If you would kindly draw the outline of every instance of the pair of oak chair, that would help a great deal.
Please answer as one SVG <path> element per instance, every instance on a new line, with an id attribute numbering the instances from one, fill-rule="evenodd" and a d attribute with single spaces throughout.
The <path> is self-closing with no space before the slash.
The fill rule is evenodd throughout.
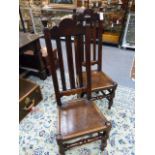
<path id="1" fill-rule="evenodd" d="M 103 31 L 101 22 L 98 22 L 97 28 L 93 25 L 82 24 L 78 22 L 74 19 L 65 19 L 60 22 L 59 26 L 55 26 L 50 30 L 46 28 L 44 29 L 45 39 L 48 55 L 55 93 L 55 95 L 58 107 L 58 132 L 56 137 L 59 148 L 60 155 L 65 155 L 65 151 L 73 147 L 78 146 L 98 140 L 101 140 L 101 150 L 104 150 L 107 144 L 107 140 L 111 129 L 111 124 L 100 111 L 93 100 L 105 97 L 109 100 L 109 108 L 111 107 L 114 94 L 117 84 L 110 79 L 106 74 L 101 71 L 102 51 L 102 40 L 100 35 Z M 54 62 L 54 56 L 53 49 L 57 48 L 59 65 L 59 71 Z M 79 94 L 76 99 L 73 99 L 67 102 L 62 100 L 64 96 L 74 95 Z M 92 65 L 96 64 L 98 65 L 97 70 L 92 70 Z M 100 97 L 92 97 L 92 92 L 93 92 Z M 82 98 L 85 93 L 87 98 Z M 98 44 L 98 51 L 95 49 Z M 66 72 L 68 72 L 68 77 L 66 77 Z M 100 90 L 102 93 L 102 97 L 100 96 Z M 103 91 L 110 92 L 107 94 Z M 92 48 L 94 51 L 90 52 Z"/>

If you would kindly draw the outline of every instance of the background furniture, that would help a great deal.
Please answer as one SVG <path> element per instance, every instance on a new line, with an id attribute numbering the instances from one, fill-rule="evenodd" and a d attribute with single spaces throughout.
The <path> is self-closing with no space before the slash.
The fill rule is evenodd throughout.
<path id="1" fill-rule="evenodd" d="M 63 102 L 62 99 L 63 96 L 68 96 L 78 94 L 85 92 L 87 93 L 87 98 L 90 99 L 91 97 L 91 89 L 90 66 L 90 53 L 86 51 L 86 62 L 87 80 L 87 84 L 88 85 L 84 86 L 82 81 L 82 65 L 81 50 L 83 42 L 83 36 L 85 36 L 85 44 L 86 48 L 85 49 L 89 51 L 90 47 L 90 30 L 88 29 L 85 30 L 82 26 L 76 26 L 76 24 L 73 20 L 69 19 L 64 19 L 59 25 L 59 27 L 53 27 L 51 30 L 45 29 L 45 39 L 49 58 L 50 62 L 54 88 L 55 90 L 56 99 L 58 106 L 58 118 L 59 122 L 58 125 L 58 129 L 57 142 L 59 146 L 60 154 L 63 155 L 65 154 L 65 151 L 73 147 L 92 142 L 97 140 L 101 140 L 101 147 L 102 151 L 106 147 L 108 135 L 111 128 L 111 123 L 107 121 L 105 117 L 101 113 L 98 109 L 95 103 L 92 102 L 85 99 L 80 99 L 80 98 L 69 101 Z M 54 61 L 53 48 L 53 42 L 51 45 L 51 40 L 55 40 L 57 45 L 58 53 L 58 57 L 60 69 L 60 79 L 58 76 L 55 65 Z M 66 78 L 66 70 L 63 65 L 65 57 L 67 57 L 67 62 L 68 66 L 66 66 L 68 69 L 69 79 Z M 71 37 L 76 37 L 76 42 L 71 41 Z M 62 46 L 61 37 L 65 38 L 63 42 L 65 46 Z M 78 77 L 79 85 L 76 84 L 76 80 Z M 70 83 L 68 87 L 67 81 Z M 74 45 L 72 47 L 72 42 Z M 66 56 L 63 54 L 66 53 Z M 88 136 L 93 135 L 90 137 Z M 73 141 L 69 140 L 75 140 Z"/>
<path id="2" fill-rule="evenodd" d="M 37 105 L 42 99 L 42 96 L 39 85 L 37 85 L 34 83 L 28 80 L 27 80 L 20 78 L 19 81 L 19 121 L 20 121 L 31 111 L 33 107 Z"/>
<path id="3" fill-rule="evenodd" d="M 41 49 L 39 40 L 40 36 L 40 35 L 33 34 L 20 32 L 19 35 L 19 60 L 20 68 L 26 70 L 30 71 L 35 74 L 40 75 L 38 76 L 42 79 L 45 79 L 47 77 L 47 73 L 45 65 L 43 59 L 41 55 Z"/>
<path id="4" fill-rule="evenodd" d="M 33 6 L 33 7 L 29 5 L 25 5 L 27 6 L 20 6 L 20 20 L 19 18 L 20 26 L 19 24 L 21 32 L 23 27 L 24 27 L 25 31 L 23 32 L 26 32 L 38 34 L 42 34 L 43 26 L 41 20 L 41 7 Z"/>
<path id="5" fill-rule="evenodd" d="M 130 10 L 134 10 L 134 0 L 91 0 L 90 3 L 89 7 L 96 11 L 97 12 L 103 12 L 104 20 L 104 32 L 102 38 L 103 42 L 105 43 L 118 45 L 120 46 L 122 42 L 124 29 L 125 26 L 127 21 L 127 15 L 129 11 Z"/>
<path id="6" fill-rule="evenodd" d="M 102 37 L 102 41 L 105 43 L 117 45 L 121 45 L 123 34 L 124 28 L 126 24 L 128 10 L 134 10 L 134 0 L 77 0 L 77 7 L 80 11 L 85 8 L 90 8 L 94 10 L 96 12 L 103 12 L 104 20 L 104 32 Z M 37 33 L 42 33 L 42 25 L 41 20 L 42 16 L 44 17 L 48 17 L 48 26 L 51 27 L 58 23 L 59 21 L 63 19 L 63 16 L 66 16 L 70 14 L 73 14 L 73 9 L 75 9 L 75 7 L 64 7 L 64 4 L 59 4 L 59 6 L 57 7 L 52 7 L 48 0 L 44 0 L 37 2 L 30 0 L 28 5 L 24 5 L 29 8 L 30 8 L 31 12 L 32 15 L 34 20 L 30 20 L 27 16 L 23 18 L 25 22 L 26 23 L 35 23 L 33 24 L 27 24 L 30 25 L 34 25 L 33 28 L 34 29 L 37 29 L 36 32 L 33 30 L 33 32 Z M 27 0 L 21 0 L 23 2 Z M 33 26 L 29 26 L 27 27 L 31 27 Z"/>
<path id="7" fill-rule="evenodd" d="M 92 99 L 99 99 L 106 98 L 109 102 L 109 106 L 108 108 L 110 109 L 113 103 L 113 99 L 115 95 L 115 91 L 117 87 L 117 83 L 115 82 L 102 71 L 102 40 L 103 26 L 103 22 L 104 21 L 100 20 L 99 14 L 95 13 L 94 13 L 92 9 L 86 9 L 84 12 L 77 15 L 74 15 L 74 19 L 76 22 L 76 23 L 80 25 L 84 28 L 87 26 L 91 27 L 90 28 L 90 35 L 92 46 L 88 52 L 90 52 L 91 58 L 91 68 L 93 67 L 93 69 L 91 69 L 91 77 L 92 84 L 91 91 L 94 92 L 92 96 Z M 86 59 L 85 58 L 84 47 L 81 47 L 81 51 L 83 60 L 83 66 L 87 65 L 85 63 Z M 86 87 L 87 83 L 86 72 L 83 72 L 83 83 Z"/>
<path id="8" fill-rule="evenodd" d="M 59 24 L 59 22 L 65 18 L 72 18 L 72 13 L 73 13 L 72 9 L 60 9 L 56 8 L 58 9 L 52 8 L 42 8 L 41 13 L 42 11 L 42 17 L 47 19 L 48 23 L 47 24 L 48 28 L 52 28 L 54 26 Z"/>

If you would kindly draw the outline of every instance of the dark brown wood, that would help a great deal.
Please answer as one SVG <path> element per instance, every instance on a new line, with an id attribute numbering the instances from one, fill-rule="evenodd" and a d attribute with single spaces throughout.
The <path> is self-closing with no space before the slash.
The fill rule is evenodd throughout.
<path id="1" fill-rule="evenodd" d="M 60 130 L 63 140 L 70 139 L 80 136 L 83 136 L 88 133 L 92 133 L 98 131 L 102 131 L 105 127 L 106 118 L 101 114 L 97 108 L 95 103 L 89 101 L 84 99 L 76 99 L 78 100 L 70 101 L 67 104 L 63 105 L 62 106 L 60 110 L 61 125 Z M 79 114 L 78 116 L 76 112 L 80 113 Z M 73 126 L 70 126 L 71 125 Z"/>
<path id="2" fill-rule="evenodd" d="M 80 146 L 84 144 L 90 143 L 95 141 L 103 139 L 102 138 L 101 134 L 100 136 L 96 135 L 98 136 L 93 136 L 88 138 L 84 138 L 76 141 L 76 142 L 69 144 L 65 144 L 65 146 L 66 150 L 72 148 L 73 147 Z"/>
<path id="3" fill-rule="evenodd" d="M 48 54 L 48 56 L 50 63 L 49 61 L 51 68 L 50 66 L 53 81 L 54 89 L 56 93 L 56 98 L 58 105 L 61 105 L 60 97 L 59 93 L 60 94 L 58 82 L 58 80 L 56 72 L 56 66 L 54 62 L 54 57 L 53 50 L 51 42 L 51 36 L 50 29 L 49 31 L 46 27 L 44 30 L 45 38 L 46 45 Z"/>
<path id="4" fill-rule="evenodd" d="M 91 86 L 92 88 L 91 83 L 91 77 L 88 76 L 91 76 L 91 68 L 90 57 L 91 41 L 90 43 L 91 39 L 89 38 L 91 38 L 90 29 L 89 27 L 85 27 L 89 30 L 85 32 L 87 33 L 86 34 L 85 41 L 86 42 L 85 45 L 86 43 L 85 50 L 86 63 L 86 67 L 87 77 L 86 75 L 87 83 L 88 90 L 87 93 L 88 99 L 92 98 L 91 97 Z"/>
<path id="5" fill-rule="evenodd" d="M 117 87 L 117 83 L 115 82 L 108 76 L 103 72 L 101 71 L 93 70 L 95 71 L 91 71 L 92 85 L 91 90 L 92 92 L 96 92 L 96 96 L 92 96 L 91 100 L 96 100 L 106 98 L 109 102 L 108 110 L 109 108 L 110 110 L 113 103 L 113 100 L 115 96 L 115 92 Z M 87 83 L 87 81 L 86 72 L 83 72 L 83 82 L 85 86 Z M 100 94 L 99 96 L 99 92 L 101 92 Z M 108 90 L 111 89 L 111 91 Z"/>
<path id="6" fill-rule="evenodd" d="M 59 147 L 60 153 L 63 154 L 69 149 L 73 147 L 78 146 L 89 143 L 94 141 L 101 140 L 101 149 L 102 151 L 106 147 L 107 141 L 111 127 L 111 123 L 106 120 L 106 119 L 99 110 L 96 105 L 97 104 L 84 99 L 76 99 L 78 100 L 71 101 L 59 108 L 59 130 L 58 128 L 60 134 L 57 136 L 57 140 Z M 89 135 L 91 135 L 91 137 L 86 137 L 88 138 L 84 137 Z M 70 140 L 74 140 L 74 142 L 69 142 Z M 77 113 L 81 114 L 83 115 L 77 115 Z M 81 138 L 78 141 L 77 138 Z"/>
<path id="7" fill-rule="evenodd" d="M 30 112 L 32 108 L 38 104 L 42 99 L 42 97 L 39 85 L 36 84 L 28 80 L 22 79 L 20 77 L 19 82 L 19 121 L 20 121 Z"/>
<path id="8" fill-rule="evenodd" d="M 103 30 L 103 26 L 101 22 L 99 22 L 98 35 L 97 33 L 98 39 L 98 71 L 101 71 L 102 69 L 102 36 Z"/>
<path id="9" fill-rule="evenodd" d="M 66 45 L 67 57 L 68 61 L 67 59 L 68 64 L 69 76 L 70 81 L 70 85 L 71 89 L 75 88 L 75 84 L 74 69 L 73 58 L 71 41 L 71 36 L 66 36 Z"/>
<path id="10" fill-rule="evenodd" d="M 91 82 L 92 82 L 91 86 L 91 90 L 92 92 L 96 92 L 96 96 L 94 96 L 93 95 L 92 100 L 96 99 L 100 99 L 105 98 L 109 101 L 109 106 L 108 108 L 110 109 L 112 105 L 115 92 L 117 85 L 117 83 L 115 82 L 103 72 L 102 71 L 102 51 L 103 53 L 102 44 L 102 35 L 104 30 L 103 29 L 103 20 L 102 22 L 99 18 L 99 15 L 91 10 L 92 9 L 87 9 L 83 12 L 85 13 L 75 14 L 75 12 L 73 18 L 76 22 L 76 23 L 84 27 L 90 27 L 90 35 L 89 37 L 91 38 L 92 48 L 87 48 L 87 51 L 85 52 L 91 53 L 91 61 L 89 65 L 96 65 L 96 69 L 95 70 L 91 70 Z M 86 75 L 87 70 L 86 72 L 83 72 L 83 83 L 86 87 L 87 83 L 89 86 L 89 82 Z M 86 57 L 86 53 L 83 52 L 83 58 L 85 54 L 85 57 L 82 63 L 83 66 L 85 66 L 88 64 L 85 62 L 87 55 Z M 111 94 L 110 92 L 107 94 L 103 92 L 109 90 L 107 89 L 112 89 L 112 90 Z M 85 94 L 83 93 L 80 95 L 82 96 Z M 100 92 L 100 96 L 99 94 Z"/>
<path id="11" fill-rule="evenodd" d="M 65 147 L 64 147 L 61 135 L 57 135 L 57 141 L 59 149 L 60 155 L 65 155 Z"/>
<path id="12" fill-rule="evenodd" d="M 77 87 L 75 83 L 76 79 L 74 75 L 79 68 L 80 67 L 74 64 L 74 60 L 76 61 L 80 64 L 82 64 L 81 59 L 79 52 L 76 52 L 76 54 L 73 54 L 73 51 L 77 49 L 71 49 L 75 46 L 72 46 L 71 41 L 71 36 L 75 36 L 75 37 L 79 36 L 82 37 L 82 35 L 86 34 L 86 30 L 87 31 L 89 35 L 89 30 L 83 29 L 83 27 L 79 26 L 75 26 L 75 22 L 74 21 L 70 19 L 66 19 L 61 22 L 59 27 L 56 26 L 49 30 L 47 28 L 44 30 L 45 34 L 45 39 L 48 53 L 50 62 L 51 62 L 51 67 L 52 65 L 51 71 L 54 83 L 53 82 L 56 94 L 57 100 L 57 101 L 61 106 L 61 102 L 60 99 L 62 95 L 59 88 L 61 87 L 60 83 L 58 83 L 56 71 L 56 67 L 53 62 L 53 51 L 52 47 L 51 40 L 52 39 L 56 40 L 57 44 L 58 54 L 58 58 L 60 63 L 63 64 L 64 62 L 64 58 L 62 57 L 62 53 L 64 53 L 66 48 L 66 52 L 67 60 L 68 68 L 67 68 L 69 73 L 70 87 L 71 90 L 75 89 L 75 91 L 66 91 L 68 93 L 63 93 L 69 95 L 69 93 L 74 94 L 79 93 L 78 89 L 76 90 L 75 88 Z M 60 64 L 61 78 L 61 82 L 63 87 L 66 86 L 66 82 L 68 82 L 62 77 L 65 77 L 65 74 L 63 70 L 64 70 L 62 65 L 61 66 Z M 64 41 L 63 39 L 64 44 L 63 48 L 60 42 L 61 42 L 61 37 L 65 37 Z M 88 44 L 87 45 L 89 49 L 90 43 L 90 39 L 87 39 Z M 82 68 L 81 70 L 81 74 L 80 78 L 82 79 Z M 85 90 L 86 87 L 83 87 L 82 90 Z M 76 56 L 77 56 L 78 59 L 75 60 Z M 63 89 L 63 91 L 65 92 L 64 90 L 68 90 L 67 89 Z M 59 57 L 60 55 L 60 59 Z"/>
<path id="13" fill-rule="evenodd" d="M 51 70 L 56 99 L 58 106 L 58 129 L 57 142 L 59 147 L 59 151 L 61 155 L 65 155 L 65 151 L 73 147 L 81 145 L 95 141 L 100 140 L 106 143 L 102 133 L 108 134 L 106 131 L 110 131 L 111 126 L 106 126 L 107 120 L 102 114 L 99 110 L 94 102 L 84 99 L 79 98 L 63 103 L 62 98 L 63 96 L 67 96 L 76 94 L 87 93 L 87 98 L 90 99 L 91 97 L 91 85 L 90 56 L 91 36 L 89 27 L 84 27 L 80 25 L 77 25 L 75 21 L 71 19 L 64 19 L 58 27 L 54 27 L 50 30 L 46 28 L 44 31 L 46 44 L 49 58 L 51 66 L 52 66 Z M 54 64 L 53 47 L 51 39 L 56 40 L 56 43 L 58 51 L 58 56 L 60 56 L 59 61 L 61 64 L 60 66 L 61 78 L 58 79 L 56 68 Z M 85 55 L 85 61 L 87 85 L 83 86 L 82 68 L 82 64 L 83 60 L 81 56 L 81 50 L 86 50 Z M 66 75 L 67 69 L 69 69 L 69 76 L 68 76 L 71 87 L 68 87 L 67 80 L 63 79 Z M 93 134 L 97 134 L 91 138 L 86 138 L 84 137 Z M 63 67 L 64 59 L 68 65 L 65 66 L 66 68 Z M 63 44 L 64 46 L 62 47 L 61 37 L 64 37 Z M 71 35 L 74 40 L 72 43 L 71 39 Z M 83 37 L 86 37 L 85 42 L 83 41 Z M 81 138 L 81 141 L 77 140 L 77 138 Z M 75 142 L 70 142 L 71 138 Z M 78 79 L 78 85 L 75 81 Z"/>
<path id="14" fill-rule="evenodd" d="M 41 55 L 41 49 L 39 40 L 40 36 L 35 34 L 26 33 L 20 32 L 19 35 L 19 50 L 20 58 L 19 56 L 20 63 L 20 67 L 31 71 L 32 73 L 35 69 L 35 73 L 37 73 L 40 77 L 42 79 L 46 79 L 47 75 L 46 68 L 45 69 L 45 64 Z M 32 55 L 26 54 L 24 54 L 28 51 L 32 51 Z"/>

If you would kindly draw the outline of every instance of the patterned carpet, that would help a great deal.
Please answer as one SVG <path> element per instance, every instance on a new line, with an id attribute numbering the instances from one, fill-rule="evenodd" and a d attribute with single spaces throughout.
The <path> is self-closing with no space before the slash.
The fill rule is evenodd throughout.
<path id="1" fill-rule="evenodd" d="M 33 111 L 26 116 L 21 122 L 19 126 L 19 155 L 58 155 L 58 148 L 55 137 L 56 132 L 57 112 L 56 104 L 52 82 L 51 77 L 49 77 L 44 81 L 43 81 L 36 77 L 31 76 L 29 79 L 34 81 L 40 85 L 42 91 L 43 99 L 33 110 Z M 134 89 L 126 88 L 128 87 L 118 86 L 113 106 L 112 106 L 111 110 L 108 110 L 108 105 L 106 99 L 101 100 L 97 101 L 97 105 L 103 113 L 112 123 L 112 128 L 108 142 L 108 144 L 104 152 L 101 152 L 99 148 L 100 146 L 100 141 L 94 142 L 89 144 L 74 148 L 66 152 L 66 155 L 135 155 L 134 145 L 135 141 L 134 139 L 135 119 L 134 93 Z M 67 96 L 64 100 L 68 99 Z"/>

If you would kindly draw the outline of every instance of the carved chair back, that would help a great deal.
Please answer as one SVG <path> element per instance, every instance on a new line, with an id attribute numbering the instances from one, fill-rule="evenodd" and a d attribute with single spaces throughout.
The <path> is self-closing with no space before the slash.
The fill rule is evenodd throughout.
<path id="1" fill-rule="evenodd" d="M 91 89 L 90 68 L 90 53 L 86 51 L 86 65 L 87 79 L 88 83 L 87 86 L 83 86 L 82 71 L 82 54 L 83 50 L 89 51 L 91 46 L 90 41 L 90 32 L 89 27 L 85 27 L 85 28 L 80 25 L 77 25 L 75 21 L 71 19 L 64 19 L 64 20 L 60 22 L 59 26 L 55 26 L 50 30 L 47 28 L 44 29 L 45 39 L 48 54 L 51 68 L 51 73 L 52 75 L 54 88 L 56 97 L 57 103 L 60 107 L 62 105 L 61 98 L 61 97 L 66 96 L 77 94 L 81 94 L 82 92 L 86 92 L 89 100 L 91 97 Z M 58 80 L 58 72 L 56 71 L 56 67 L 54 61 L 54 55 L 53 50 L 55 45 L 58 51 L 58 61 L 60 69 L 59 72 L 60 77 Z M 67 80 L 66 74 L 64 73 L 68 72 L 69 76 Z M 67 82 L 69 82 L 70 87 L 68 87 Z M 76 83 L 77 79 L 79 82 L 79 84 Z M 75 43 L 73 39 L 77 41 Z M 65 64 L 65 60 L 67 61 Z"/>
<path id="2" fill-rule="evenodd" d="M 78 14 L 74 13 L 73 19 L 77 22 L 76 23 L 84 27 L 87 26 L 91 27 L 90 28 L 90 30 L 91 36 L 90 34 L 92 46 L 91 47 L 91 65 L 97 65 L 97 70 L 100 71 L 101 71 L 102 61 L 102 42 L 103 26 L 103 22 L 100 18 L 99 14 L 92 11 L 94 10 L 91 9 L 87 9 L 82 13 Z M 85 53 L 83 53 L 83 65 L 85 65 Z"/>

